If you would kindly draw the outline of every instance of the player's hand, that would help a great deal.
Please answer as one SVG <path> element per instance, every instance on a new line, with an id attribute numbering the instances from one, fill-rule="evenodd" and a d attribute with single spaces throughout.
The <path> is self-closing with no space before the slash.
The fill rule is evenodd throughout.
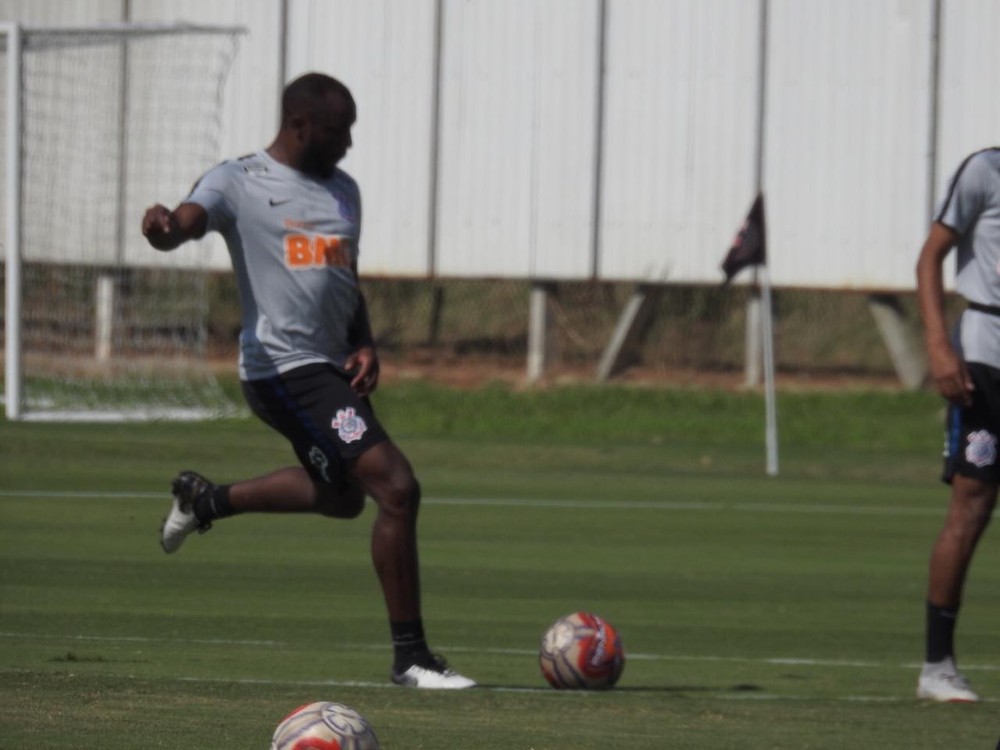
<path id="1" fill-rule="evenodd" d="M 354 391 L 361 397 L 370 395 L 377 388 L 379 373 L 379 363 L 374 347 L 370 346 L 363 346 L 348 357 L 345 363 L 345 368 L 352 376 L 350 384 Z"/>
<path id="2" fill-rule="evenodd" d="M 973 400 L 972 393 L 974 389 L 974 384 L 964 364 L 951 347 L 938 347 L 929 353 L 929 364 L 930 374 L 939 393 L 951 402 L 957 405 L 966 407 L 971 405 Z"/>
<path id="3" fill-rule="evenodd" d="M 156 204 L 146 210 L 141 224 L 142 232 L 152 246 L 158 249 L 165 249 L 172 245 L 177 229 L 176 219 L 168 208 L 160 204 Z"/>

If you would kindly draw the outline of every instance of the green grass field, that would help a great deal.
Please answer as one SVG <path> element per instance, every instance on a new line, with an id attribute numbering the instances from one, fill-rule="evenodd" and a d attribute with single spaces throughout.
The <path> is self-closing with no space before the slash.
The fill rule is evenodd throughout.
<path id="1" fill-rule="evenodd" d="M 416 467 L 426 492 L 420 526 L 426 627 L 433 646 L 483 686 L 453 695 L 407 690 L 387 684 L 390 655 L 384 609 L 367 553 L 372 507 L 354 522 L 286 516 L 231 518 L 169 558 L 158 549 L 156 530 L 169 502 L 166 490 L 176 469 L 193 467 L 223 482 L 289 463 L 285 443 L 249 419 L 190 425 L 57 425 L 0 422 L 0 746 L 6 750 L 180 748 L 187 750 L 264 750 L 285 712 L 312 700 L 336 700 L 355 706 L 371 720 L 385 750 L 567 750 L 956 748 L 993 750 L 1000 735 L 1000 551 L 995 530 L 984 539 L 968 583 L 958 639 L 963 668 L 986 701 L 977 705 L 926 705 L 912 697 L 920 660 L 926 559 L 946 503 L 946 489 L 937 481 L 942 405 L 929 393 L 785 393 L 780 397 L 781 475 L 764 477 L 763 406 L 759 396 L 690 390 L 570 387 L 521 392 L 498 386 L 459 392 L 402 382 L 385 384 L 375 406 Z M 577 608 L 597 612 L 616 624 L 628 659 L 619 686 L 604 693 L 557 692 L 547 687 L 537 667 L 537 643 L 550 621 Z"/>

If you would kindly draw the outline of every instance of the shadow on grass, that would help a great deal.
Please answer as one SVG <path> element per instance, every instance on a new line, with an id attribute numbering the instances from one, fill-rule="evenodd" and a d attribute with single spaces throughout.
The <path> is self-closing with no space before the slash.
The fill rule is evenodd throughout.
<path id="1" fill-rule="evenodd" d="M 666 694 L 675 693 L 711 693 L 730 692 L 743 693 L 763 691 L 763 687 L 758 685 L 742 683 L 727 688 L 714 686 L 684 685 L 640 686 L 620 686 L 605 690 L 588 690 L 566 689 L 559 690 L 546 686 L 505 685 L 500 684 L 479 683 L 478 688 L 488 690 L 498 691 L 547 693 L 552 694 L 611 693 L 662 693 Z"/>

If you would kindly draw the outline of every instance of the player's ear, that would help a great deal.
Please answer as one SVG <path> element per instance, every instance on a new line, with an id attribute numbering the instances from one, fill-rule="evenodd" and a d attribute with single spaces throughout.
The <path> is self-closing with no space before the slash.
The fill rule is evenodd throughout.
<path id="1" fill-rule="evenodd" d="M 301 142 L 305 141 L 308 137 L 311 124 L 310 118 L 306 115 L 302 113 L 288 115 L 287 120 L 287 128 L 293 134 L 297 140 Z"/>

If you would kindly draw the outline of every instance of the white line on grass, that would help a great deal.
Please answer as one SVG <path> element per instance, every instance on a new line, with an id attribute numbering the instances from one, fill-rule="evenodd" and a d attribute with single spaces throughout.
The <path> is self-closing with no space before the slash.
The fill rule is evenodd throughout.
<path id="1" fill-rule="evenodd" d="M 627 501 L 550 500 L 528 499 L 464 499 L 430 498 L 426 501 L 433 505 L 517 507 L 535 508 L 660 510 L 669 511 L 728 511 L 782 513 L 808 513 L 864 515 L 942 515 L 942 509 L 892 506 L 841 506 L 824 504 L 766 503 L 705 502 L 699 501 Z"/>
<path id="2" fill-rule="evenodd" d="M 920 669 L 921 663 L 913 662 L 899 664 L 871 661 L 803 658 L 795 657 L 753 657 L 702 655 L 652 654 L 629 652 L 625 657 L 632 661 L 703 662 L 740 663 L 843 668 L 896 668 L 908 670 Z M 0 632 L 0 638 L 31 640 L 65 640 L 91 642 L 128 643 L 160 643 L 283 648 L 294 647 L 290 642 L 266 640 L 212 639 L 194 639 L 127 636 L 101 636 Z M 508 656 L 537 656 L 537 650 L 504 648 L 491 648 L 464 646 L 444 646 L 441 651 L 453 653 L 469 653 Z M 388 644 L 356 643 L 343 643 L 333 646 L 336 650 L 351 651 L 389 651 Z M 1000 671 L 1000 665 L 970 664 L 963 662 L 962 670 L 994 672 Z"/>
<path id="3" fill-rule="evenodd" d="M 280 647 L 289 645 L 283 642 L 268 640 L 195 639 L 162 638 L 131 636 L 97 636 L 79 635 L 37 634 L 0 632 L 0 638 L 18 639 L 63 640 L 92 642 L 131 643 L 168 643 L 198 645 L 214 645 L 260 647 Z"/>
<path id="4" fill-rule="evenodd" d="M 182 676 L 177 678 L 162 677 L 158 680 L 174 680 L 185 683 L 202 684 L 281 686 L 315 688 L 351 688 L 407 690 L 389 682 L 346 680 L 279 680 L 264 678 L 214 678 Z M 717 700 L 740 701 L 822 702 L 827 701 L 861 703 L 888 703 L 911 704 L 915 699 L 909 696 L 867 696 L 859 695 L 837 696 L 808 695 L 800 693 L 786 694 L 741 691 L 734 692 L 722 687 L 710 694 Z M 548 694 L 566 699 L 586 699 L 607 694 L 603 691 L 569 690 L 555 690 L 546 686 L 510 686 L 481 684 L 473 688 L 473 692 Z M 636 686 L 639 690 L 661 690 L 683 694 L 687 692 L 683 687 L 675 688 L 668 685 L 650 687 Z M 0 674 L 35 673 L 27 670 L 0 668 Z M 120 678 L 136 680 L 151 680 L 149 676 L 121 675 Z M 1000 703 L 1000 698 L 983 698 L 980 702 L 992 704 Z M 628 686 L 614 692 L 629 692 Z M 700 695 L 706 695 L 706 691 L 700 691 Z"/>
<path id="5" fill-rule="evenodd" d="M 613 501 L 569 499 L 471 498 L 444 498 L 426 497 L 421 502 L 430 505 L 469 507 L 507 507 L 549 509 L 586 509 L 684 511 L 701 511 L 712 512 L 729 511 L 763 513 L 806 513 L 810 514 L 912 516 L 940 516 L 944 511 L 940 508 L 928 508 L 893 506 L 840 505 L 801 503 L 704 502 L 698 501 Z M 0 498 L 95 499 L 169 499 L 169 492 L 130 492 L 19 490 L 0 490 Z"/>

